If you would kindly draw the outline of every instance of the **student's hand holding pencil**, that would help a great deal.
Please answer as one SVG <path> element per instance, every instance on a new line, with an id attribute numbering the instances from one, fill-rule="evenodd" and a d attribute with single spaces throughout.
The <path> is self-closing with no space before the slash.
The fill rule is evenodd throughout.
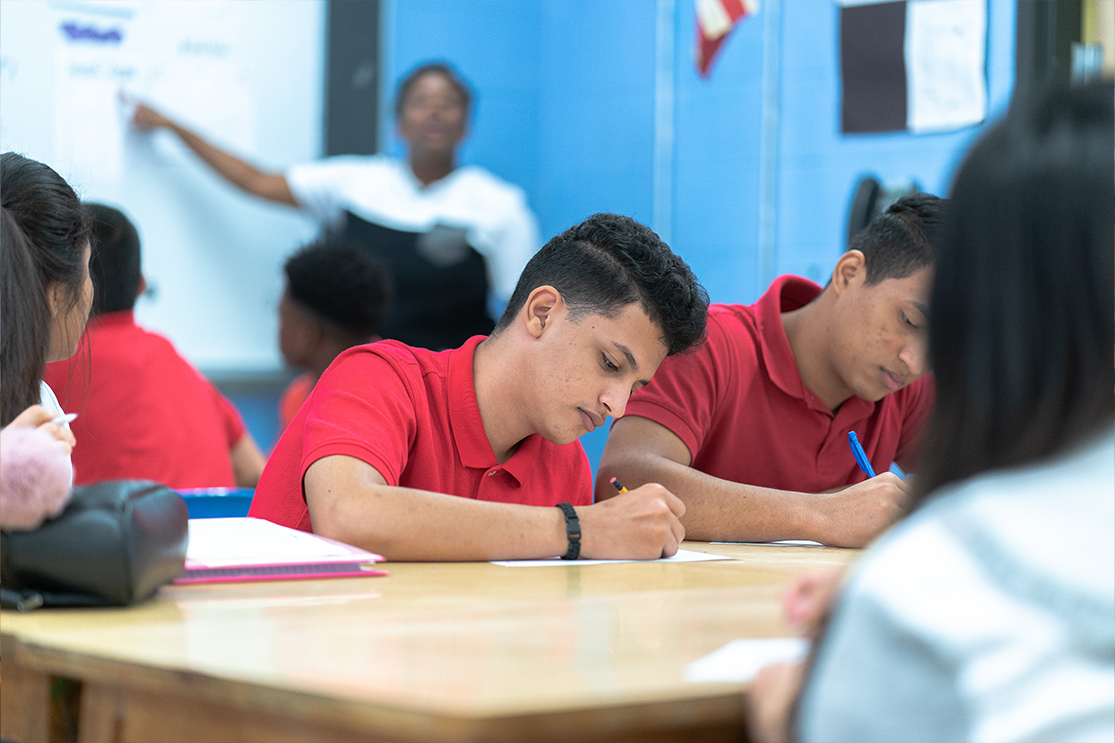
<path id="1" fill-rule="evenodd" d="M 660 485 L 651 483 L 590 506 L 577 508 L 582 527 L 581 556 L 587 559 L 654 559 L 673 556 L 684 539 L 684 528 L 679 520 L 686 508 L 681 500 Z"/>
<path id="2" fill-rule="evenodd" d="M 58 444 L 64 454 L 70 455 L 76 442 L 73 432 L 63 424 L 77 416 L 58 416 L 39 405 L 32 405 L 23 411 L 5 427 L 14 429 L 21 428 L 39 428 L 51 436 Z"/>

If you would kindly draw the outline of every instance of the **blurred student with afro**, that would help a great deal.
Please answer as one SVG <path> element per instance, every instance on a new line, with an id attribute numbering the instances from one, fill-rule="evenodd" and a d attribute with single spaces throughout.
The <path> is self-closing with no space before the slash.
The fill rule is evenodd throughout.
<path id="1" fill-rule="evenodd" d="M 286 282 L 279 306 L 280 327 L 279 340 L 281 353 L 289 365 L 307 370 L 293 381 L 284 392 L 279 404 L 280 434 L 288 426 L 324 371 L 341 352 L 353 346 L 378 340 L 379 327 L 390 306 L 390 286 L 386 268 L 371 252 L 351 242 L 331 240 L 311 243 L 290 256 L 284 266 Z"/>

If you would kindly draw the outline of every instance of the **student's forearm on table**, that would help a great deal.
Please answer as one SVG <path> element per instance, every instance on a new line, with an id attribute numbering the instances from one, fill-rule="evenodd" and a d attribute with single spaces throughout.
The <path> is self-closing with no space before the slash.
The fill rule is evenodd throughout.
<path id="1" fill-rule="evenodd" d="M 311 510 L 314 532 L 379 553 L 391 561 L 481 561 L 495 559 L 526 559 L 550 557 L 565 553 L 568 545 L 564 519 L 561 510 L 473 500 L 423 491 L 383 486 L 349 491 L 317 502 Z"/>
<path id="2" fill-rule="evenodd" d="M 813 515 L 805 500 L 809 495 L 737 483 L 716 478 L 665 457 L 644 455 L 635 460 L 624 461 L 615 458 L 603 474 L 609 476 L 614 475 L 629 488 L 656 481 L 675 494 L 685 503 L 686 511 L 682 519 L 687 539 L 699 541 L 769 541 L 792 538 L 816 538 Z M 597 491 L 598 499 L 611 495 L 602 488 Z"/>

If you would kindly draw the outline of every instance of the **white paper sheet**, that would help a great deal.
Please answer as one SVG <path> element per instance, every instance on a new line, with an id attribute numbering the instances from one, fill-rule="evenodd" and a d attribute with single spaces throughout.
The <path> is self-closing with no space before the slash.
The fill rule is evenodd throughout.
<path id="1" fill-rule="evenodd" d="M 753 545 L 774 546 L 800 546 L 819 547 L 826 546 L 816 541 L 806 540 L 782 540 L 770 542 L 734 542 L 720 541 L 710 542 L 710 544 L 724 545 L 731 544 Z"/>
<path id="2" fill-rule="evenodd" d="M 679 550 L 673 557 L 654 560 L 586 560 L 566 561 L 558 557 L 536 560 L 492 561 L 492 564 L 509 567 L 571 566 L 579 566 L 614 563 L 635 562 L 674 563 L 707 561 L 733 559 L 729 557 L 685 550 Z"/>
<path id="3" fill-rule="evenodd" d="M 732 641 L 688 665 L 685 670 L 685 680 L 691 682 L 720 682 L 741 683 L 750 680 L 763 667 L 773 663 L 798 661 L 805 657 L 810 645 L 804 638 L 762 638 L 758 639 L 740 639 Z"/>

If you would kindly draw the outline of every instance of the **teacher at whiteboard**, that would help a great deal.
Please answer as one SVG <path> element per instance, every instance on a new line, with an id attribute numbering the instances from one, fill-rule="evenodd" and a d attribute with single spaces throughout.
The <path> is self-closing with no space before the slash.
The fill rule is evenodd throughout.
<path id="1" fill-rule="evenodd" d="M 476 166 L 458 166 L 457 150 L 466 133 L 471 96 L 468 88 L 452 68 L 442 63 L 426 63 L 412 71 L 401 81 L 396 98 L 396 129 L 407 145 L 406 162 L 380 154 L 369 156 L 345 155 L 290 167 L 286 172 L 265 172 L 225 151 L 144 104 L 137 104 L 132 124 L 142 130 L 169 129 L 223 178 L 245 191 L 265 199 L 305 209 L 322 221 L 328 231 L 365 245 L 388 263 L 393 279 L 395 304 L 381 331 L 384 337 L 431 349 L 456 348 L 472 336 L 489 334 L 525 263 L 539 247 L 538 226 L 521 189 Z"/>

